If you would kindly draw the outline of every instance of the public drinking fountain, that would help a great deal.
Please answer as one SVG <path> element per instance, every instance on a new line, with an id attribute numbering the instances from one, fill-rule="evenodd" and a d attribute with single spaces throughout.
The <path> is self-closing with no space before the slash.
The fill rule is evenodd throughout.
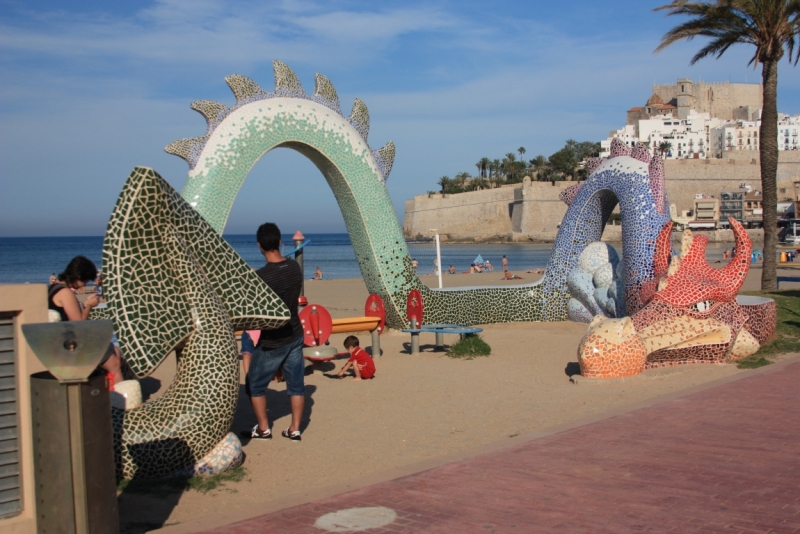
<path id="1" fill-rule="evenodd" d="M 119 532 L 109 386 L 104 372 L 94 372 L 109 348 L 114 324 L 109 320 L 24 324 L 21 330 L 32 350 L 49 371 L 31 375 L 31 389 L 37 522 L 39 532 L 59 532 L 79 534 L 106 534 Z"/>

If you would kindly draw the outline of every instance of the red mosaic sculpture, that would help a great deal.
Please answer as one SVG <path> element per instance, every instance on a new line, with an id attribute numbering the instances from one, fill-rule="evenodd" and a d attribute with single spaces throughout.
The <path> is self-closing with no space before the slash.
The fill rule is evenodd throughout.
<path id="1" fill-rule="evenodd" d="M 733 219 L 729 219 L 736 243 L 734 257 L 728 265 L 720 269 L 713 269 L 705 260 L 707 236 L 693 236 L 690 231 L 684 231 L 681 255 L 670 258 L 671 222 L 662 229 L 656 243 L 654 265 L 658 287 L 648 304 L 632 316 L 619 319 L 595 318 L 580 344 L 578 357 L 583 377 L 610 378 L 635 375 L 648 368 L 691 363 L 725 363 L 752 355 L 774 334 L 777 318 L 776 303 L 771 299 L 756 297 L 736 296 L 749 270 L 752 245 L 743 227 Z M 646 294 L 654 287 L 642 289 Z"/>

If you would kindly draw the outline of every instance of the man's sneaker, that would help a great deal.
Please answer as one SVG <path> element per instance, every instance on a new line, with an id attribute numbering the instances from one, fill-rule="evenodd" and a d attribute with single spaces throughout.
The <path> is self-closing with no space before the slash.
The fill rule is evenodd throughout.
<path id="1" fill-rule="evenodd" d="M 242 437 L 253 439 L 267 440 L 272 439 L 272 434 L 270 428 L 265 431 L 261 431 L 258 426 L 258 424 L 256 424 L 251 431 L 242 431 L 241 433 Z"/>
<path id="2" fill-rule="evenodd" d="M 289 439 L 293 441 L 297 441 L 297 442 L 301 441 L 301 433 L 299 430 L 295 431 L 291 431 L 287 428 L 286 430 L 282 431 L 282 436 Z"/>

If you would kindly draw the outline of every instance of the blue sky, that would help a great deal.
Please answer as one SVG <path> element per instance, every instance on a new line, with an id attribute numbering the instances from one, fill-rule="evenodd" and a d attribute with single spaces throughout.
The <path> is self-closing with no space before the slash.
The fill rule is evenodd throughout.
<path id="1" fill-rule="evenodd" d="M 745 66 L 753 51 L 744 46 L 730 50 L 721 60 L 707 59 L 690 68 L 689 61 L 702 42 L 679 44 L 657 55 L 652 54 L 664 32 L 682 20 L 651 11 L 664 1 L 437 1 L 300 1 L 176 0 L 110 2 L 95 0 L 70 1 L 0 0 L 0 236 L 102 235 L 124 181 L 135 165 L 151 166 L 180 191 L 189 168 L 183 160 L 162 151 L 172 140 L 204 134 L 206 121 L 188 106 L 193 100 L 235 101 L 223 78 L 232 73 L 247 75 L 271 92 L 274 85 L 271 62 L 276 58 L 290 65 L 310 94 L 316 71 L 326 75 L 335 85 L 346 114 L 357 96 L 368 105 L 371 118 L 370 143 L 375 149 L 393 139 L 398 153 L 387 185 L 401 219 L 405 200 L 435 188 L 439 176 L 474 171 L 480 157 L 499 158 L 523 145 L 528 159 L 558 151 L 567 139 L 598 141 L 624 124 L 626 109 L 646 102 L 653 83 L 674 83 L 679 76 L 712 81 L 759 82 L 761 73 Z M 345 231 L 334 197 L 316 168 L 298 153 L 278 148 L 261 159 L 240 191 L 225 233 L 249 233 L 266 220 L 275 221 L 287 232 Z M 779 111 L 800 114 L 800 71 L 783 60 L 779 73 Z"/>

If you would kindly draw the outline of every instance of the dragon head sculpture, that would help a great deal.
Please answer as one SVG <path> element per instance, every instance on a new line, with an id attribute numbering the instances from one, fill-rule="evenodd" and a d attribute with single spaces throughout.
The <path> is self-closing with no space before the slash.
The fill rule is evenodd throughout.
<path id="1" fill-rule="evenodd" d="M 593 320 L 579 347 L 579 359 L 582 375 L 592 378 L 609 378 L 635 375 L 647 368 L 688 363 L 722 363 L 752 355 L 774 333 L 776 322 L 776 309 L 774 300 L 755 297 L 736 297 L 749 269 L 752 246 L 744 228 L 733 219 L 729 219 L 736 241 L 734 258 L 722 269 L 714 269 L 706 262 L 705 253 L 708 240 L 706 236 L 693 236 L 689 230 L 684 232 L 680 257 L 673 256 L 670 262 L 672 222 L 666 224 L 659 234 L 655 247 L 654 265 L 656 276 L 652 283 L 657 288 L 642 288 L 645 293 L 655 292 L 647 304 L 632 316 L 619 319 L 610 319 L 598 316 Z"/>

